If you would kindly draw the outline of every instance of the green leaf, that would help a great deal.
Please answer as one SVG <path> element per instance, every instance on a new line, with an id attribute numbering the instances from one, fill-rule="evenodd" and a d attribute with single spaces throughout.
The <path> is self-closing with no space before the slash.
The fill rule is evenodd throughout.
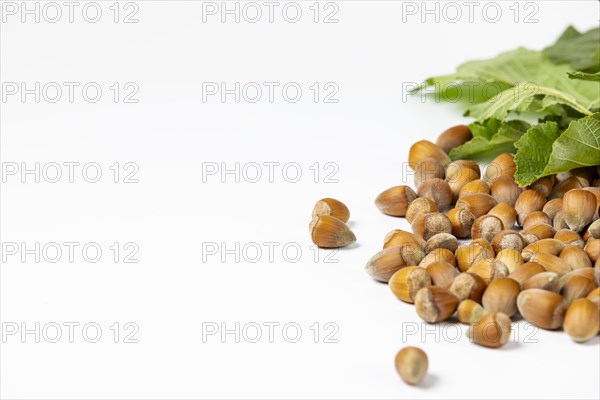
<path id="1" fill-rule="evenodd" d="M 543 50 L 553 62 L 560 64 L 566 63 L 571 65 L 573 69 L 588 72 L 596 72 L 600 71 L 600 28 L 594 28 L 583 34 L 571 27 L 568 27 L 555 44 Z"/>
<path id="2" fill-rule="evenodd" d="M 576 79 L 590 81 L 600 81 L 600 72 L 594 73 L 596 74 L 587 73 L 579 71 L 575 71 L 577 72 L 568 73 L 569 78 L 572 79 Z"/>
<path id="3" fill-rule="evenodd" d="M 432 86 L 438 91 L 446 91 L 449 85 L 459 82 L 479 82 L 479 91 L 487 95 L 488 100 L 471 106 L 466 113 L 482 121 L 489 118 L 503 119 L 511 112 L 531 111 L 530 104 L 545 105 L 539 111 L 544 111 L 549 105 L 562 104 L 571 107 L 584 115 L 591 114 L 591 110 L 600 103 L 600 83 L 569 79 L 567 73 L 572 71 L 568 64 L 558 65 L 552 62 L 544 53 L 520 48 L 516 50 L 503 53 L 492 59 L 469 62 L 459 66 L 455 74 L 429 78 L 420 90 Z"/>
<path id="4" fill-rule="evenodd" d="M 549 160 L 552 150 L 552 145 L 556 139 L 560 136 L 558 125 L 556 122 L 550 121 L 536 125 L 527 131 L 514 145 L 518 150 L 515 156 L 515 164 L 517 164 L 517 171 L 515 174 L 515 179 L 520 186 L 528 186 L 540 177 L 540 171 L 543 171 Z"/>
<path id="5" fill-rule="evenodd" d="M 411 95 L 423 91 L 427 88 L 433 89 L 426 92 L 426 96 L 433 98 L 437 102 L 442 101 L 452 103 L 465 102 L 470 104 L 483 102 L 492 98 L 501 91 L 512 87 L 508 84 L 496 83 L 491 84 L 474 80 L 457 81 L 453 75 L 447 75 L 434 78 L 430 78 L 421 86 L 410 91 Z"/>
<path id="6" fill-rule="evenodd" d="M 533 80 L 539 63 L 543 56 L 538 52 L 522 48 L 519 48 L 515 50 L 502 53 L 495 57 L 490 59 L 469 61 L 459 66 L 454 74 L 439 77 L 429 78 L 428 82 L 442 81 L 442 83 L 460 80 L 471 80 L 486 83 L 503 83 L 511 86 L 519 82 L 528 82 Z"/>
<path id="7" fill-rule="evenodd" d="M 500 123 L 500 121 L 494 119 L 480 123 L 471 124 L 470 128 L 474 134 L 474 138 L 468 142 L 454 149 L 449 153 L 452 160 L 469 158 L 472 159 L 484 159 L 492 157 L 503 152 L 515 152 L 514 143 L 531 127 L 526 121 L 514 120 Z M 495 127 L 496 131 L 492 132 Z"/>
<path id="8" fill-rule="evenodd" d="M 503 122 L 497 119 L 490 119 L 483 122 L 484 123 L 476 122 L 469 125 L 469 127 L 474 138 L 480 137 L 484 138 L 488 140 L 492 138 L 492 137 L 499 129 Z"/>
<path id="9" fill-rule="evenodd" d="M 583 167 L 600 165 L 600 112 L 592 116 L 573 121 L 553 145 L 550 159 L 544 173 L 550 174 L 567 171 L 577 168 Z"/>
<path id="10" fill-rule="evenodd" d="M 539 124 L 532 128 L 514 144 L 518 151 L 515 157 L 517 168 L 515 179 L 519 185 L 526 186 L 542 177 L 583 167 L 600 165 L 600 113 L 577 120 L 572 121 L 566 130 L 560 135 L 556 122 L 548 122 Z"/>
<path id="11" fill-rule="evenodd" d="M 522 83 L 502 92 L 497 96 L 483 103 L 473 105 L 467 109 L 465 115 L 474 117 L 478 120 L 485 120 L 489 118 L 504 119 L 511 112 L 521 112 L 528 111 L 543 112 L 553 105 L 560 104 L 568 106 L 585 115 L 591 115 L 592 113 L 589 108 L 593 103 L 580 104 L 580 100 L 564 91 L 558 90 L 554 88 L 539 86 L 534 83 Z"/>

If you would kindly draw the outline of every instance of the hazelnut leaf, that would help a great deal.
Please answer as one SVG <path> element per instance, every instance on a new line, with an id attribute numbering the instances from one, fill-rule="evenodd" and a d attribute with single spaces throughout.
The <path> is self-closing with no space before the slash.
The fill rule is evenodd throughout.
<path id="1" fill-rule="evenodd" d="M 528 130 L 515 144 L 518 151 L 515 157 L 517 168 L 515 179 L 520 186 L 527 186 L 542 177 L 582 167 L 600 165 L 600 112 L 578 120 L 573 120 L 565 131 L 560 133 L 558 126 L 555 122 L 547 122 L 539 124 Z"/>

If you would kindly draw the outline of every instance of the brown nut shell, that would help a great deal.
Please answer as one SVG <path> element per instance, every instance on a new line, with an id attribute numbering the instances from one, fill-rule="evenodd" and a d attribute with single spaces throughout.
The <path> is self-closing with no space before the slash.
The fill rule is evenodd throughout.
<path id="1" fill-rule="evenodd" d="M 429 213 L 420 215 L 412 222 L 411 226 L 414 233 L 422 237 L 426 241 L 436 234 L 441 233 L 451 233 L 452 229 L 451 221 L 449 219 L 446 215 L 439 213 Z"/>
<path id="2" fill-rule="evenodd" d="M 482 297 L 482 304 L 485 309 L 491 312 L 501 312 L 510 317 L 514 315 L 517 311 L 516 300 L 517 302 L 517 297 L 521 290 L 521 284 L 510 278 L 498 278 L 490 282 Z"/>
<path id="3" fill-rule="evenodd" d="M 437 139 L 436 143 L 444 152 L 449 153 L 453 149 L 460 146 L 473 138 L 472 134 L 468 126 L 464 125 L 458 125 L 452 127 L 441 133 Z"/>
<path id="4" fill-rule="evenodd" d="M 422 350 L 416 347 L 405 347 L 398 352 L 395 358 L 395 367 L 400 377 L 407 383 L 411 385 L 416 385 L 423 379 L 427 372 L 428 368 L 428 359 L 426 353 Z"/>
<path id="5" fill-rule="evenodd" d="M 581 342 L 587 341 L 597 335 L 600 329 L 600 313 L 597 306 L 588 299 L 579 299 L 574 301 L 568 308 L 565 315 L 563 325 L 565 331 L 574 341 Z"/>
<path id="6" fill-rule="evenodd" d="M 452 233 L 455 237 L 463 239 L 469 237 L 471 233 L 472 226 L 475 220 L 475 216 L 467 209 L 463 209 L 453 208 L 446 214 L 451 221 L 452 229 Z"/>
<path id="7" fill-rule="evenodd" d="M 483 294 L 487 286 L 484 280 L 479 275 L 466 273 L 461 273 L 455 277 L 449 289 L 459 300 L 469 299 L 474 301 L 480 303 Z"/>
<path id="8" fill-rule="evenodd" d="M 316 203 L 313 210 L 312 214 L 313 218 L 323 215 L 328 215 L 336 218 L 341 221 L 345 223 L 349 220 L 350 216 L 350 212 L 347 206 L 342 202 L 338 200 L 331 198 L 323 198 Z"/>
<path id="9" fill-rule="evenodd" d="M 417 291 L 424 287 L 431 286 L 432 283 L 430 278 L 424 268 L 412 266 L 410 267 L 406 267 L 399 270 L 391 277 L 388 283 L 391 290 L 396 297 L 405 302 L 410 303 L 414 303 L 414 296 L 416 295 Z"/>
<path id="10" fill-rule="evenodd" d="M 426 140 L 422 140 L 417 142 L 412 145 L 409 151 L 409 166 L 413 169 L 416 164 L 421 160 L 430 157 L 436 159 L 445 168 L 451 161 L 448 155 L 438 146 Z"/>
<path id="11" fill-rule="evenodd" d="M 529 289 L 521 291 L 517 299 L 517 308 L 525 320 L 541 328 L 551 330 L 557 329 L 562 326 L 565 310 L 563 296 L 546 290 L 538 289 Z"/>
<path id="12" fill-rule="evenodd" d="M 355 242 L 356 238 L 354 234 L 345 223 L 329 215 L 321 215 L 312 220 L 309 226 L 309 230 L 313 243 L 319 247 L 324 248 L 338 248 L 346 246 Z"/>
<path id="13" fill-rule="evenodd" d="M 507 315 L 500 312 L 486 314 L 470 326 L 469 331 L 469 338 L 475 343 L 486 347 L 495 348 L 501 347 L 509 341 L 511 333 L 511 320 Z"/>
<path id="14" fill-rule="evenodd" d="M 431 200 L 427 198 L 415 198 L 410 204 L 406 212 L 406 220 L 411 224 L 417 216 L 425 214 L 439 212 L 439 209 L 435 203 Z"/>
<path id="15" fill-rule="evenodd" d="M 427 322 L 434 323 L 446 320 L 450 318 L 456 310 L 459 302 L 457 297 L 452 294 L 449 290 L 433 286 L 420 289 L 415 296 L 415 309 L 420 317 Z"/>
<path id="16" fill-rule="evenodd" d="M 538 192 L 534 190 L 526 190 L 521 193 L 516 202 L 514 207 L 517 212 L 517 221 L 520 226 L 523 226 L 526 217 L 532 213 L 536 211 L 541 211 L 548 200 Z"/>
<path id="17" fill-rule="evenodd" d="M 388 189 L 377 196 L 375 203 L 378 209 L 385 214 L 398 217 L 404 217 L 411 202 L 417 198 L 417 194 L 409 187 L 404 185 L 400 185 Z"/>

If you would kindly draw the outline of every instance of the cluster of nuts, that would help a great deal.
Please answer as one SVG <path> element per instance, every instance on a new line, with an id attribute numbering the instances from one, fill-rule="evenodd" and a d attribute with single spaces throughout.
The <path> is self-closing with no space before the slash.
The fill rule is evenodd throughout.
<path id="1" fill-rule="evenodd" d="M 449 129 L 440 135 L 436 144 L 425 140 L 415 143 L 409 150 L 409 165 L 413 169 L 416 191 L 405 185 L 392 187 L 377 196 L 375 203 L 379 210 L 388 215 L 407 218 L 413 231 L 393 230 L 385 236 L 382 249 L 367 262 L 365 269 L 376 280 L 387 283 L 395 296 L 404 302 L 414 304 L 417 314 L 428 323 L 444 321 L 455 315 L 459 322 L 469 324 L 469 336 L 474 343 L 491 348 L 501 347 L 509 341 L 511 330 L 511 318 L 521 317 L 540 328 L 551 330 L 562 328 L 576 342 L 585 342 L 600 332 L 600 167 L 586 167 L 539 179 L 527 188 L 520 188 L 514 178 L 516 167 L 513 154 L 499 154 L 483 172 L 474 160 L 450 160 L 448 152 L 473 137 L 467 126 L 461 125 Z M 313 242 L 322 248 L 341 247 L 356 241 L 354 235 L 345 223 L 350 216 L 347 207 L 337 200 L 323 198 L 315 207 L 310 229 Z M 400 351 L 396 358 L 396 370 L 407 383 L 416 384 L 425 376 L 428 364 L 427 355 L 420 349 L 409 347 Z M 472 239 L 460 246 L 459 240 Z"/>
<path id="2" fill-rule="evenodd" d="M 503 346 L 510 339 L 511 319 L 519 316 L 540 328 L 552 330 L 562 328 L 576 342 L 585 342 L 600 332 L 600 192 L 599 167 L 580 168 L 570 172 L 541 178 L 526 189 L 519 187 L 514 178 L 516 167 L 513 155 L 506 153 L 498 155 L 482 173 L 478 164 L 471 160 L 451 160 L 448 155 L 451 149 L 464 143 L 472 137 L 467 126 L 449 128 L 438 138 L 437 145 L 426 140 L 415 143 L 409 151 L 409 163 L 414 172 L 416 191 L 407 186 L 395 186 L 378 195 L 374 203 L 384 214 L 407 218 L 413 232 L 395 230 L 385 235 L 383 249 L 367 262 L 365 269 L 374 279 L 387 283 L 395 296 L 402 301 L 414 304 L 417 314 L 428 323 L 444 322 L 456 314 L 458 321 L 469 325 L 469 336 L 474 343 L 492 348 Z M 428 362 L 419 349 L 407 348 L 397 354 L 396 367 L 401 377 L 409 383 L 416 384 L 425 373 L 407 377 L 406 371 L 423 371 Z M 472 239 L 467 243 L 459 246 L 459 239 Z M 409 351 L 412 357 L 400 356 L 404 351 Z"/>

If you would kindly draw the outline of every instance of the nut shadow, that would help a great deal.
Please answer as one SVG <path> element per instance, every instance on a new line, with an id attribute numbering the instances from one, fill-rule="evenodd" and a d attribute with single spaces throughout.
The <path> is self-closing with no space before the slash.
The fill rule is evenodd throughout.
<path id="1" fill-rule="evenodd" d="M 589 340 L 585 342 L 581 343 L 576 343 L 581 346 L 591 347 L 595 347 L 599 345 L 600 343 L 600 336 L 597 334 L 596 336 Z"/>
<path id="2" fill-rule="evenodd" d="M 341 248 L 340 248 L 336 250 L 343 251 L 352 250 L 360 247 L 360 244 L 357 242 L 355 242 L 351 244 Z"/>
<path id="3" fill-rule="evenodd" d="M 439 380 L 439 378 L 436 374 L 430 373 L 428 373 L 421 382 L 417 385 L 415 385 L 416 388 L 425 389 L 423 390 L 428 390 L 432 388 L 436 385 Z"/>

